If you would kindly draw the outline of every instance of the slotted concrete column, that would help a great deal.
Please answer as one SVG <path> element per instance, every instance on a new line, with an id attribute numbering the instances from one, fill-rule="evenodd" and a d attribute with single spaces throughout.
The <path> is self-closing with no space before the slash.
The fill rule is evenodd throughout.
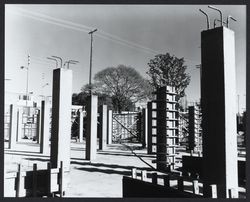
<path id="1" fill-rule="evenodd" d="M 17 135 L 17 107 L 15 105 L 11 104 L 10 107 L 10 119 L 9 136 L 9 149 L 14 149 L 16 145 Z"/>
<path id="2" fill-rule="evenodd" d="M 218 188 L 218 198 L 228 198 L 230 190 L 235 190 L 234 197 L 238 197 L 238 182 L 237 159 L 237 143 L 236 118 L 236 92 L 235 69 L 235 51 L 234 32 L 228 28 L 222 27 L 211 29 L 201 33 L 202 67 L 201 103 L 202 101 L 203 129 L 203 141 L 204 183 L 203 188 L 205 197 L 212 197 L 209 194 L 209 186 L 212 184 L 216 184 Z"/>
<path id="3" fill-rule="evenodd" d="M 147 152 L 148 154 L 152 154 L 152 102 L 148 102 L 147 104 L 148 114 L 148 124 L 147 122 L 148 130 L 147 145 Z"/>
<path id="4" fill-rule="evenodd" d="M 47 154 L 49 154 L 50 148 L 49 142 L 50 134 L 49 127 L 50 129 L 50 121 L 49 112 L 50 108 L 48 103 L 45 101 L 41 101 L 41 114 L 40 137 L 40 153 Z"/>
<path id="5" fill-rule="evenodd" d="M 22 121 L 23 109 L 24 108 L 20 107 L 18 109 L 18 123 L 16 124 L 18 124 L 17 128 L 18 126 L 17 137 L 17 142 L 20 142 L 23 135 L 22 125 L 23 127 Z"/>
<path id="6" fill-rule="evenodd" d="M 108 121 L 107 126 L 108 124 L 107 131 L 107 142 L 108 144 L 112 144 L 112 140 L 113 126 L 113 114 L 112 110 L 108 110 Z"/>
<path id="7" fill-rule="evenodd" d="M 188 140 L 189 149 L 190 151 L 194 150 L 195 146 L 195 107 L 193 106 L 189 106 L 188 111 L 188 127 L 189 131 Z"/>
<path id="8" fill-rule="evenodd" d="M 99 136 L 99 148 L 100 150 L 104 150 L 106 148 L 107 142 L 107 105 L 104 105 L 100 106 L 100 111 L 99 115 L 100 117 L 99 121 L 100 119 Z"/>
<path id="9" fill-rule="evenodd" d="M 142 111 L 142 145 L 144 149 L 147 145 L 148 137 L 148 110 L 147 108 L 143 108 Z"/>
<path id="10" fill-rule="evenodd" d="M 92 160 L 96 159 L 97 143 L 97 117 L 98 97 L 94 95 L 90 95 L 87 99 L 87 119 L 86 138 L 86 160 Z"/>
<path id="11" fill-rule="evenodd" d="M 52 168 L 59 167 L 60 165 L 60 161 L 62 161 L 66 171 L 69 170 L 70 164 L 70 151 L 71 129 L 71 111 L 72 89 L 72 70 L 60 68 L 53 71 L 53 77 L 52 112 L 52 117 L 51 140 L 51 164 Z"/>
<path id="12" fill-rule="evenodd" d="M 82 121 L 84 121 L 83 116 L 83 110 L 79 110 L 77 113 L 79 120 L 79 128 L 78 132 L 79 142 L 83 142 L 83 126 L 84 122 Z"/>

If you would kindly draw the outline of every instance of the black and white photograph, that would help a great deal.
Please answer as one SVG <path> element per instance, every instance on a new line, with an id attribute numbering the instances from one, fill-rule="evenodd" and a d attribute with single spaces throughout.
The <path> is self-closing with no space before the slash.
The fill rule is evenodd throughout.
<path id="1" fill-rule="evenodd" d="M 6 4 L 4 6 L 4 75 L 4 157 L 4 197 L 86 198 L 189 198 L 246 199 L 248 191 L 246 185 L 246 115 L 247 5 L 241 4 L 175 4 L 35 4 Z"/>

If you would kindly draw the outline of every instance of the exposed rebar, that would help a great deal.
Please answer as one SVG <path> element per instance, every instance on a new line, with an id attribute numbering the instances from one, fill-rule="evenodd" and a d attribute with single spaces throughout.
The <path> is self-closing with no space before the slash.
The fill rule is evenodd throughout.
<path id="1" fill-rule="evenodd" d="M 201 9 L 198 10 L 203 13 L 206 17 L 207 23 L 207 29 L 211 28 L 210 27 L 209 18 L 208 14 Z"/>
<path id="2" fill-rule="evenodd" d="M 213 6 L 208 6 L 208 8 L 210 8 L 219 12 L 220 14 L 220 18 L 221 26 L 223 26 L 223 15 L 221 10 Z"/>

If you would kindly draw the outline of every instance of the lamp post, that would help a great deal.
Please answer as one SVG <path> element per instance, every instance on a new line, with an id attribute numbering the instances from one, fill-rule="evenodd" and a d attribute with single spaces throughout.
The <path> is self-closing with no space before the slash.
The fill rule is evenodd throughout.
<path id="1" fill-rule="evenodd" d="M 91 31 L 87 34 L 90 34 L 91 36 L 91 40 L 90 55 L 90 64 L 89 79 L 90 93 L 90 95 L 92 91 L 91 87 L 91 83 L 92 71 L 92 54 L 93 44 L 92 46 L 93 42 L 93 33 L 97 31 L 97 29 L 95 29 Z"/>

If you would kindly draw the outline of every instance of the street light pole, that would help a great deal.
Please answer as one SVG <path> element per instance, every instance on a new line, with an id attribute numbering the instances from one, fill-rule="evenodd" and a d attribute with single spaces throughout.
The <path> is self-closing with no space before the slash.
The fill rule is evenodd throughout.
<path id="1" fill-rule="evenodd" d="M 97 31 L 97 29 L 91 31 L 89 33 L 87 33 L 91 35 L 91 40 L 90 55 L 90 68 L 89 75 L 89 79 L 90 93 L 92 92 L 91 85 L 92 71 L 92 55 L 93 43 L 92 45 L 93 41 L 93 33 Z"/>

